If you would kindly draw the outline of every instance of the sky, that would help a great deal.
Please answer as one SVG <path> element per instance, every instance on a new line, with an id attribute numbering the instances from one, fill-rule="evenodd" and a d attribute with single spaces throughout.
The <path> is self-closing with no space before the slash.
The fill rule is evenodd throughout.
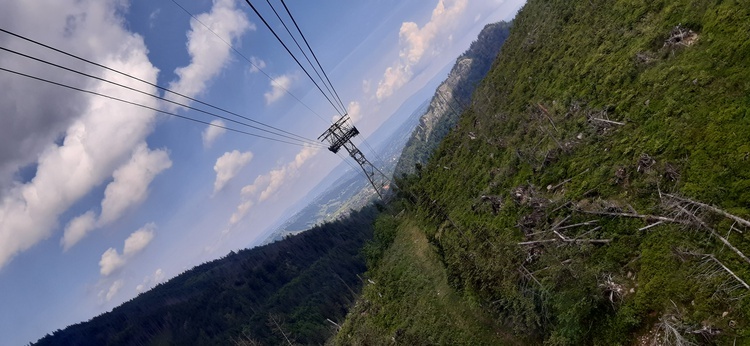
<path id="1" fill-rule="evenodd" d="M 143 108 L 0 71 L 0 203 L 0 345 L 25 344 L 55 330 L 91 318 L 196 265 L 262 242 L 268 228 L 329 176 L 344 158 L 316 145 L 303 144 L 191 109 L 197 108 L 245 123 L 249 122 L 205 105 L 211 105 L 308 139 L 316 139 L 338 114 L 243 0 L 42 0 L 26 1 L 0 0 L 0 28 L 136 77 L 147 84 L 0 32 L 0 47 L 133 88 L 129 89 L 51 66 L 4 50 L 0 52 L 0 67 L 150 107 Z M 487 23 L 512 19 L 523 0 L 315 1 L 287 0 L 290 9 L 364 139 L 390 120 L 396 110 L 454 62 Z M 252 2 L 294 53 L 295 46 L 264 1 Z M 225 130 L 221 126 L 295 143 L 289 144 Z M 161 113 L 157 110 L 197 119 L 201 124 Z M 192 101 L 166 92 L 154 84 L 189 97 Z M 282 10 L 280 1 L 270 1 Z"/>

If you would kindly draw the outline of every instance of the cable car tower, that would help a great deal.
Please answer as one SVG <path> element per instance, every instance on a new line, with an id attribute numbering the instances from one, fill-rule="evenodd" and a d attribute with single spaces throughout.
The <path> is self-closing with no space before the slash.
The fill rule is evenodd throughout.
<path id="1" fill-rule="evenodd" d="M 322 141 L 330 144 L 328 148 L 332 153 L 337 153 L 342 147 L 346 149 L 349 154 L 361 167 L 378 196 L 383 199 L 386 192 L 389 188 L 389 180 L 386 175 L 370 162 L 351 140 L 351 139 L 359 134 L 358 130 L 355 126 L 346 124 L 349 119 L 348 114 L 346 114 L 339 119 L 326 130 L 318 139 Z"/>

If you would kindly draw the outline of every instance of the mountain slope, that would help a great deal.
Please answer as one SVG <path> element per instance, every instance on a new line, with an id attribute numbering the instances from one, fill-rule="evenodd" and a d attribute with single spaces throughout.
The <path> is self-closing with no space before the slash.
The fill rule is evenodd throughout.
<path id="1" fill-rule="evenodd" d="M 342 321 L 362 282 L 356 276 L 364 271 L 365 264 L 359 253 L 363 243 L 372 236 L 372 223 L 377 212 L 374 207 L 368 207 L 343 220 L 316 227 L 302 234 L 271 244 L 230 254 L 223 258 L 196 267 L 170 280 L 106 313 L 85 322 L 59 330 L 39 340 L 35 345 L 140 345 L 145 344 L 168 345 L 279 344 L 289 338 L 303 344 L 322 344 L 335 331 L 327 320 Z"/>
<path id="2" fill-rule="evenodd" d="M 600 344 L 741 344 L 750 342 L 750 259 L 750 129 L 750 6 L 744 1 L 682 0 L 672 1 L 530 0 L 514 20 L 514 26 L 489 74 L 475 92 L 471 105 L 422 171 L 399 182 L 408 218 L 416 219 L 445 266 L 451 286 L 492 314 L 500 326 L 536 343 L 563 345 Z M 390 334 L 398 331 L 394 324 L 381 324 Z M 365 323 L 353 323 L 352 330 L 365 330 Z M 397 315 L 395 321 L 408 320 L 408 315 Z"/>
<path id="3" fill-rule="evenodd" d="M 415 165 L 424 165 L 439 143 L 456 123 L 460 113 L 466 107 L 477 84 L 486 74 L 510 31 L 511 23 L 499 22 L 486 25 L 466 52 L 459 56 L 445 81 L 440 84 L 431 100 L 427 109 L 421 117 L 419 125 L 412 134 L 403 150 L 396 167 L 394 175 L 399 177 L 403 174 L 413 173 Z"/>

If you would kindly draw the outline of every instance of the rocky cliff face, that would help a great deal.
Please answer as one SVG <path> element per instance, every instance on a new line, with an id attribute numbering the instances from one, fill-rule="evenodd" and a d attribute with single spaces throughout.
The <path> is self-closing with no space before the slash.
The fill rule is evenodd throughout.
<path id="1" fill-rule="evenodd" d="M 434 137 L 438 124 L 442 117 L 457 118 L 457 113 L 463 110 L 462 104 L 458 100 L 454 94 L 463 80 L 468 77 L 474 60 L 471 58 L 460 58 L 445 81 L 438 87 L 427 111 L 421 118 L 419 127 L 415 130 L 414 137 L 425 142 L 429 142 L 432 137 Z"/>
<path id="2" fill-rule="evenodd" d="M 398 177 L 404 174 L 414 173 L 416 164 L 423 165 L 440 142 L 456 123 L 460 115 L 468 104 L 475 86 L 488 72 L 502 45 L 509 34 L 511 23 L 500 22 L 487 25 L 480 33 L 477 40 L 473 42 L 468 50 L 458 58 L 445 81 L 440 84 L 418 126 L 407 143 L 397 165 L 394 175 Z"/>

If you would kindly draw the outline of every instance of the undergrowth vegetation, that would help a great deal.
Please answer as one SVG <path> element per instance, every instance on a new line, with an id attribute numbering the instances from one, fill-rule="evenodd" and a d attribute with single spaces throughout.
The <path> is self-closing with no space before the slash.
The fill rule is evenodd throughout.
<path id="1" fill-rule="evenodd" d="M 413 258 L 409 234 L 417 226 L 431 243 L 434 252 L 444 266 L 447 280 L 457 299 L 492 316 L 495 322 L 484 330 L 503 329 L 528 342 L 555 345 L 606 344 L 750 344 L 750 259 L 750 168 L 750 7 L 746 1 L 698 0 L 584 0 L 529 0 L 514 21 L 514 26 L 490 72 L 474 94 L 472 104 L 423 169 L 398 181 L 405 214 L 375 231 L 385 239 L 396 238 L 392 246 L 371 245 L 370 275 L 375 281 L 395 277 L 386 288 L 382 282 L 366 287 L 362 304 L 376 300 L 380 309 L 376 314 L 358 304 L 349 316 L 347 335 L 358 335 L 357 331 L 387 330 L 389 338 L 415 311 L 402 311 L 398 299 L 428 293 L 413 275 L 425 274 L 415 265 L 391 265 L 392 257 Z M 434 297 L 420 296 L 406 301 L 429 305 Z M 415 333 L 428 343 L 440 342 Z M 389 296 L 388 289 L 406 290 Z M 433 332 L 448 333 L 439 326 Z M 347 343 L 341 332 L 337 340 Z"/>

